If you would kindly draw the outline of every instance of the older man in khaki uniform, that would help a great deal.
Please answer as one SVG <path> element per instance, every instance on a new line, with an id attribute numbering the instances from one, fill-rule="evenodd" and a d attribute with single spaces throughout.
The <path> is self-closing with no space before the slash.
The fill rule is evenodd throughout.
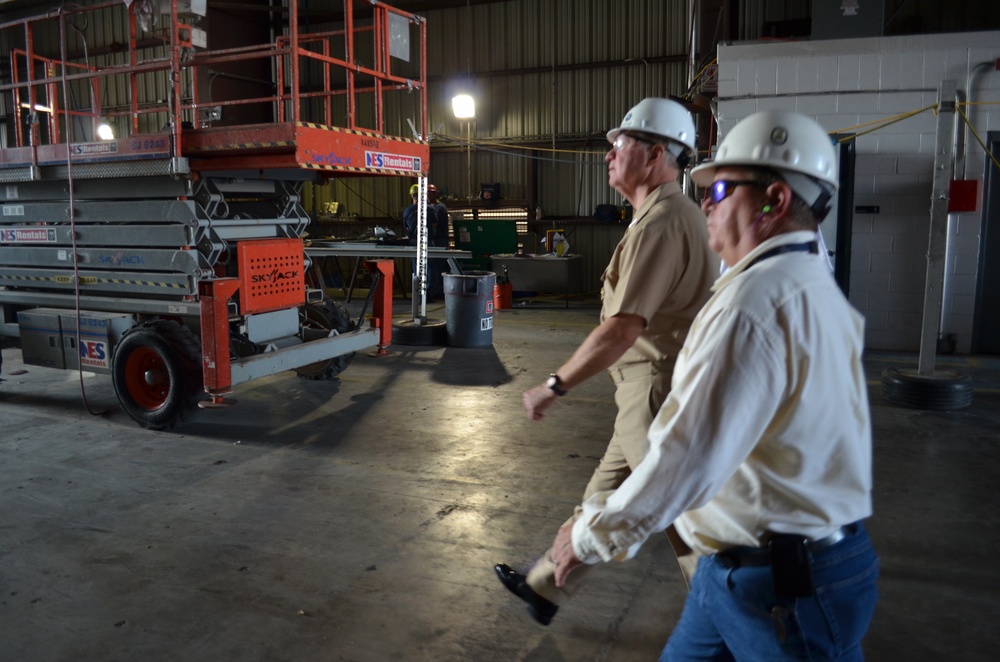
<path id="1" fill-rule="evenodd" d="M 632 204 L 636 212 L 603 275 L 601 322 L 567 361 L 548 377 L 547 382 L 523 393 L 524 408 L 535 421 L 562 395 L 605 369 L 615 382 L 618 412 L 612 438 L 585 491 L 584 500 L 594 493 L 617 488 L 646 455 L 648 428 L 669 391 L 674 364 L 694 317 L 709 298 L 710 288 L 719 271 L 718 258 L 709 250 L 705 218 L 697 204 L 683 194 L 676 180 L 695 152 L 695 128 L 689 112 L 669 99 L 647 98 L 631 109 L 619 126 L 606 134 L 612 146 L 607 155 L 609 183 Z M 525 576 L 503 563 L 494 567 L 502 584 L 526 602 L 534 619 L 546 626 L 586 573 L 577 570 L 566 587 L 555 587 L 555 568 L 548 550 Z M 579 517 L 579 508 L 570 521 Z"/>

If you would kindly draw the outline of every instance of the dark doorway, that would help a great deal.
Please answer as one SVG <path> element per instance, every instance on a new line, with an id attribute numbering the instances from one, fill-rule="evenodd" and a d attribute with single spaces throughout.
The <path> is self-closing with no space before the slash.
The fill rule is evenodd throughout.
<path id="1" fill-rule="evenodd" d="M 830 214 L 833 218 L 828 218 L 823 225 L 829 224 L 831 219 L 835 221 L 833 241 L 824 233 L 827 246 L 833 250 L 834 277 L 844 295 L 849 296 L 849 282 L 851 255 L 851 243 L 853 231 L 855 161 L 856 154 L 854 136 L 835 133 L 832 137 L 836 142 L 838 153 L 840 185 L 835 205 Z"/>
<path id="2" fill-rule="evenodd" d="M 984 200 L 981 224 L 978 272 L 975 300 L 971 349 L 973 354 L 1000 354 L 1000 287 L 996 287 L 1000 280 L 1000 173 L 994 162 L 1000 160 L 1000 132 L 988 132 L 987 143 L 993 159 L 985 158 Z"/>

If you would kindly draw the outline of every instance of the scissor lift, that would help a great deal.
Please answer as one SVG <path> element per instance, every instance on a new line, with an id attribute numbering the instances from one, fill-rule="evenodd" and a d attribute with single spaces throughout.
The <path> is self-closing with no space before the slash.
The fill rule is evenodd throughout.
<path id="1" fill-rule="evenodd" d="M 19 337 L 25 363 L 110 374 L 122 408 L 143 427 L 166 430 L 189 418 L 200 407 L 223 404 L 235 385 L 289 369 L 316 380 L 340 374 L 356 351 L 376 346 L 382 352 L 391 342 L 392 260 L 368 263 L 376 279 L 369 327 L 353 322 L 344 308 L 310 285 L 303 236 L 310 220 L 300 202 L 303 185 L 333 177 L 368 175 L 427 177 L 429 150 L 427 141 L 386 134 L 386 113 L 401 115 L 419 136 L 426 136 L 425 25 L 421 18 L 373 0 L 345 1 L 334 30 L 305 33 L 300 29 L 298 0 L 289 0 L 282 33 L 271 42 L 211 50 L 198 46 L 205 39 L 196 22 L 212 11 L 204 0 L 114 0 L 0 24 L 0 44 L 10 52 L 10 82 L 0 86 L 6 110 L 18 118 L 9 145 L 0 150 L 0 335 Z M 271 73 L 270 93 L 213 94 L 213 80 L 245 65 Z M 122 26 L 118 49 L 98 58 L 88 54 L 84 26 Z M 401 33 L 417 37 L 419 59 L 404 76 L 394 73 L 391 53 Z M 97 139 L 97 127 L 107 121 L 118 131 L 113 139 Z M 163 10 L 154 26 L 142 21 L 150 5 Z"/>

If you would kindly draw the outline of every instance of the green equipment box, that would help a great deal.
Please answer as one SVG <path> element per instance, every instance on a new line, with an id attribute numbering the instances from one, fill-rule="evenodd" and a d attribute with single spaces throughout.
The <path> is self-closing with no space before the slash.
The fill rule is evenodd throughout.
<path id="1" fill-rule="evenodd" d="M 453 235 L 456 249 L 470 251 L 473 258 L 461 261 L 463 265 L 476 270 L 488 271 L 492 270 L 492 255 L 512 255 L 518 253 L 518 240 L 516 220 L 497 220 L 475 219 L 473 220 L 453 220 Z"/>

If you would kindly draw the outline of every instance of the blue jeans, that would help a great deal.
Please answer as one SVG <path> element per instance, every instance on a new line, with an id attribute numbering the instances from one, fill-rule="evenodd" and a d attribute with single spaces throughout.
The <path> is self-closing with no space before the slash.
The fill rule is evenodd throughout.
<path id="1" fill-rule="evenodd" d="M 442 259 L 428 259 L 428 285 L 427 290 L 428 294 L 428 298 L 433 298 L 440 301 L 444 298 L 443 275 L 446 271 L 448 267 L 447 261 Z"/>
<path id="2" fill-rule="evenodd" d="M 660 662 L 703 660 L 771 661 L 776 660 L 863 660 L 860 642 L 868 628 L 877 598 L 878 557 L 863 526 L 859 522 L 843 541 L 810 556 L 815 594 L 809 598 L 783 599 L 774 596 L 770 566 L 729 568 L 724 561 L 714 556 L 701 558 L 681 616 L 660 658 Z"/>

